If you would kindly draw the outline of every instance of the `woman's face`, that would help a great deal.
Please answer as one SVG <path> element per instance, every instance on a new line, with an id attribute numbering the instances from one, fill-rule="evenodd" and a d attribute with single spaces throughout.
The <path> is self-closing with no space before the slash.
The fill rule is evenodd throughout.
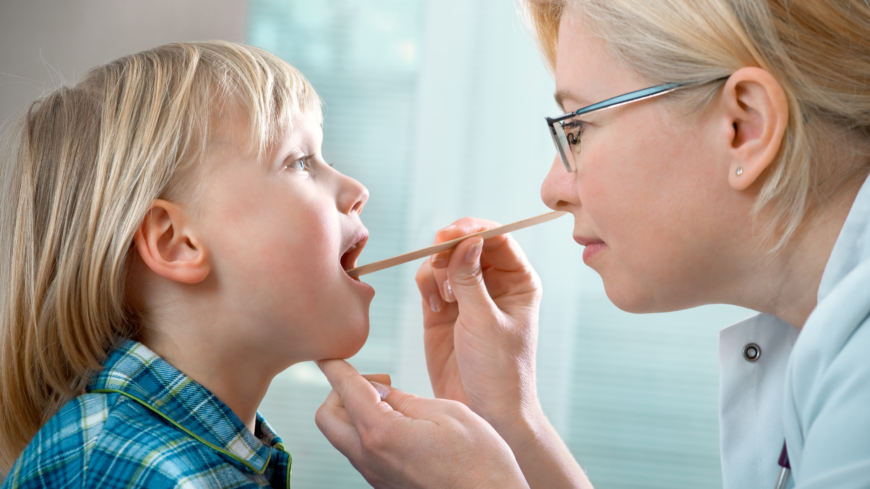
<path id="1" fill-rule="evenodd" d="M 727 144 L 720 119 L 708 110 L 687 116 L 665 95 L 588 115 L 575 171 L 568 174 L 557 156 L 542 187 L 542 198 L 550 208 L 572 212 L 575 218 L 574 239 L 584 247 L 584 261 L 601 275 L 609 298 L 619 307 L 630 312 L 652 312 L 674 310 L 707 303 L 727 301 L 740 274 L 740 254 L 750 236 L 745 221 L 751 212 L 752 200 L 728 185 L 729 168 L 721 146 Z M 557 96 L 566 112 L 622 94 L 653 85 L 616 60 L 608 51 L 605 42 L 587 29 L 581 16 L 570 10 L 564 13 L 560 24 L 555 77 Z"/>

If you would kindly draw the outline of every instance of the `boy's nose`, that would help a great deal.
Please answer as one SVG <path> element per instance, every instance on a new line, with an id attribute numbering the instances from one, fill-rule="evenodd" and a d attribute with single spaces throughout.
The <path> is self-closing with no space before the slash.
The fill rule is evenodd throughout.
<path id="1" fill-rule="evenodd" d="M 369 196 L 369 192 L 367 188 L 359 182 L 352 178 L 342 175 L 343 180 L 340 192 L 338 198 L 338 204 L 339 210 L 343 213 L 349 214 L 353 212 L 360 214 Z"/>

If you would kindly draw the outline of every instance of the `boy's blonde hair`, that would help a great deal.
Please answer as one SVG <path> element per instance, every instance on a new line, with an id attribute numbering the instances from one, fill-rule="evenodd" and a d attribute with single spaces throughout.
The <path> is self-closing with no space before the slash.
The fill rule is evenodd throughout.
<path id="1" fill-rule="evenodd" d="M 870 133 L 870 4 L 865 0 L 552 0 L 522 0 L 542 51 L 551 68 L 555 67 L 559 23 L 563 11 L 574 8 L 607 43 L 616 57 L 653 84 L 713 80 L 747 66 L 761 67 L 771 73 L 783 87 L 788 101 L 789 121 L 779 154 L 768 171 L 756 203 L 757 210 L 770 204 L 773 218 L 772 235 L 778 234 L 779 246 L 791 236 L 815 204 L 822 202 L 857 176 L 866 175 L 870 164 L 866 148 Z M 829 136 L 837 136 L 855 147 L 852 157 L 833 162 L 820 158 L 822 142 Z M 694 101 L 710 100 L 722 83 L 701 87 L 706 93 L 695 94 Z"/>
<path id="2" fill-rule="evenodd" d="M 33 103 L 10 136 L 2 162 L 2 196 L 0 217 L 0 467 L 6 472 L 40 427 L 65 403 L 80 394 L 117 339 L 136 336 L 140 318 L 125 299 L 125 284 L 130 268 L 133 236 L 155 198 L 187 199 L 194 186 L 190 172 L 201 160 L 209 143 L 210 131 L 221 112 L 231 108 L 249 119 L 251 150 L 261 156 L 275 139 L 288 131 L 294 110 L 321 115 L 320 100 L 310 84 L 293 66 L 258 48 L 223 42 L 174 43 L 125 57 L 90 71 L 77 86 L 59 88 Z"/>

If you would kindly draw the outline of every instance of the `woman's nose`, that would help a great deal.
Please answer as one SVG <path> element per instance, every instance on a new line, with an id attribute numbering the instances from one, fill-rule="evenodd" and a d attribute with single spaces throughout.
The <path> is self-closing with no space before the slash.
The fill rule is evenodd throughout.
<path id="1" fill-rule="evenodd" d="M 576 190 L 575 180 L 576 172 L 568 173 L 560 159 L 557 155 L 554 159 L 550 169 L 541 187 L 541 197 L 544 203 L 553 210 L 568 211 L 572 206 L 576 206 L 580 204 L 579 197 Z"/>
<path id="2" fill-rule="evenodd" d="M 341 175 L 341 184 L 339 192 L 337 204 L 340 212 L 347 214 L 353 213 L 360 214 L 369 197 L 369 192 L 366 187 L 356 180 L 345 175 Z"/>

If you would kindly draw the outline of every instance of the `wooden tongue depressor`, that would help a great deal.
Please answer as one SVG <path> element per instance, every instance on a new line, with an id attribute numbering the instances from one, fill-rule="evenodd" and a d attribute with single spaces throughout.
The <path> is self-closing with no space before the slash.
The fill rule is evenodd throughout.
<path id="1" fill-rule="evenodd" d="M 347 270 L 348 275 L 355 277 L 382 270 L 451 249 L 464 240 L 471 237 L 478 236 L 487 239 L 532 226 L 553 220 L 568 213 L 556 210 L 544 214 L 468 235 L 445 242 L 407 253 Z"/>

